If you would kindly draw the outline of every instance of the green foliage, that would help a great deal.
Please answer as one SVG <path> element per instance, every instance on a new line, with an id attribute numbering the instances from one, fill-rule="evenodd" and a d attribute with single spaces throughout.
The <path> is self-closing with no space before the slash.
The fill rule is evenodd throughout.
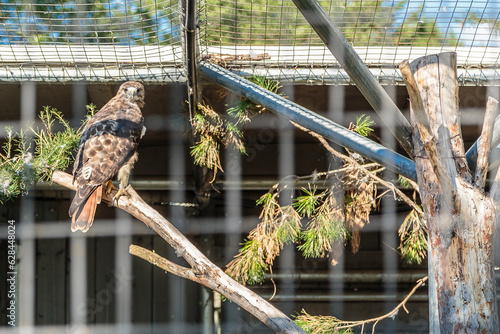
<path id="1" fill-rule="evenodd" d="M 412 186 L 408 179 L 400 175 L 398 177 L 398 182 L 402 188 L 406 189 L 410 189 Z"/>
<path id="2" fill-rule="evenodd" d="M 243 283 L 255 284 L 263 281 L 265 273 L 273 263 L 274 259 L 279 255 L 284 245 L 296 241 L 301 228 L 300 217 L 291 205 L 286 206 L 282 206 L 278 203 L 279 195 L 275 187 L 273 191 L 264 194 L 256 203 L 263 206 L 260 217 L 261 221 L 257 228 L 250 232 L 249 237 L 238 254 L 233 261 L 228 264 L 226 272 L 235 279 Z"/>
<path id="3" fill-rule="evenodd" d="M 437 28 L 435 23 L 428 20 L 422 15 L 424 4 L 411 13 L 400 26 L 397 27 L 396 32 L 396 44 L 403 46 L 410 46 L 414 47 L 423 46 L 429 47 L 434 46 L 441 46 L 455 42 L 453 45 L 459 45 L 456 42 L 456 38 L 452 35 L 446 36 Z"/>
<path id="4" fill-rule="evenodd" d="M 246 99 L 241 99 L 238 103 L 233 106 L 228 108 L 227 112 L 228 116 L 224 117 L 216 112 L 208 105 L 198 104 L 198 111 L 192 121 L 193 133 L 197 141 L 195 145 L 191 147 L 190 153 L 193 158 L 196 165 L 206 167 L 215 171 L 214 179 L 218 170 L 223 171 L 220 160 L 220 147 L 229 147 L 240 152 L 242 154 L 246 154 L 245 146 L 243 140 L 243 126 L 250 121 L 254 115 L 262 112 L 264 108 Z M 278 82 L 259 76 L 252 76 L 249 80 L 273 92 L 277 92 L 280 86 Z"/>
<path id="5" fill-rule="evenodd" d="M 243 125 L 250 121 L 253 116 L 263 112 L 265 108 L 261 106 L 256 104 L 249 100 L 242 98 L 238 103 L 233 106 L 229 107 L 227 111 L 234 121 L 234 125 Z M 275 94 L 279 94 L 279 89 L 282 87 L 278 81 L 268 79 L 263 76 L 252 75 L 248 80 L 266 89 Z"/>
<path id="6" fill-rule="evenodd" d="M 264 279 L 265 274 L 268 269 L 268 265 L 259 253 L 263 246 L 260 240 L 255 240 L 247 240 L 242 244 L 242 248 L 239 250 L 238 259 L 241 261 L 238 261 L 237 265 L 229 266 L 228 273 L 229 274 L 238 280 L 250 284 L 254 284 L 261 283 Z"/>
<path id="7" fill-rule="evenodd" d="M 322 258 L 328 256 L 332 249 L 333 242 L 339 242 L 343 243 L 347 239 L 348 234 L 344 226 L 344 215 L 341 208 L 336 202 L 332 193 L 324 192 L 322 195 L 327 199 L 322 202 L 321 197 L 315 202 L 319 205 L 314 209 L 314 213 L 306 229 L 301 232 L 300 236 L 302 244 L 297 247 L 302 253 L 305 258 Z M 310 193 L 308 202 L 311 203 L 316 196 Z"/>
<path id="8" fill-rule="evenodd" d="M 363 136 L 367 137 L 374 131 L 373 127 L 376 123 L 372 120 L 370 116 L 366 116 L 364 114 L 358 117 L 357 116 L 356 123 L 352 126 L 351 130 Z"/>
<path id="9" fill-rule="evenodd" d="M 176 36 L 177 8 L 167 1 L 144 0 L 135 4 L 116 1 L 99 1 L 81 2 L 69 0 L 48 1 L 36 0 L 30 2 L 20 1 L 12 1 L 2 2 L 2 14 L 0 21 L 5 30 L 0 37 L 1 42 L 12 44 L 21 43 L 36 44 L 40 43 L 61 44 L 71 43 L 86 44 L 107 44 L 140 45 L 152 43 L 170 44 Z"/>
<path id="10" fill-rule="evenodd" d="M 398 233 L 400 237 L 400 244 L 399 249 L 404 261 L 409 264 L 421 264 L 427 255 L 427 228 L 426 223 L 422 217 L 413 209 L 407 216 L 399 228 Z"/>
<path id="11" fill-rule="evenodd" d="M 290 45 L 295 38 L 297 42 L 305 42 L 311 34 L 311 28 L 304 25 L 297 25 L 296 20 L 284 18 L 295 18 L 296 8 L 292 5 L 288 5 L 281 0 L 257 0 L 235 1 L 207 0 L 207 21 L 211 23 L 208 27 L 207 38 L 209 43 L 233 44 L 236 43 L 243 45 L 278 43 L 279 40 L 288 42 Z M 280 20 L 281 15 L 284 19 Z"/>
<path id="12" fill-rule="evenodd" d="M 311 334 L 320 334 L 324 333 L 337 334 L 349 334 L 353 333 L 352 328 L 348 327 L 346 329 L 346 323 L 349 324 L 349 323 L 332 316 L 311 316 L 302 309 L 302 314 L 296 317 L 295 323 L 301 327 L 306 333 Z"/>
<path id="13" fill-rule="evenodd" d="M 4 154 L 0 154 L 0 204 L 17 196 L 26 194 L 35 181 L 35 172 L 33 164 L 33 155 L 29 152 L 30 146 L 29 141 L 24 130 L 17 133 L 13 132 L 12 128 L 6 126 L 7 140 L 3 147 Z"/>
<path id="14" fill-rule="evenodd" d="M 210 169 L 214 170 L 214 178 L 218 170 L 223 171 L 220 160 L 220 149 L 221 145 L 234 148 L 244 155 L 245 149 L 242 139 L 242 133 L 240 129 L 231 122 L 223 118 L 213 110 L 210 106 L 198 104 L 198 113 L 195 114 L 192 121 L 193 130 L 193 134 L 197 139 L 196 143 L 191 149 L 190 153 L 194 160 L 194 163 L 199 166 L 204 166 Z"/>
<path id="15" fill-rule="evenodd" d="M 3 147 L 3 154 L 0 153 L 0 203 L 10 200 L 20 195 L 25 195 L 35 182 L 50 180 L 54 170 L 65 170 L 73 160 L 72 153 L 77 146 L 83 127 L 86 122 L 95 111 L 95 107 L 91 105 L 88 108 L 88 115 L 79 129 L 73 129 L 58 110 L 54 108 L 46 107 L 40 112 L 39 117 L 43 127 L 34 129 L 33 127 L 15 132 L 10 128 L 6 126 L 7 140 Z M 62 127 L 62 131 L 55 131 L 55 127 Z"/>
<path id="16" fill-rule="evenodd" d="M 370 162 L 365 163 L 353 153 L 348 151 L 348 155 L 341 154 L 327 144 L 323 143 L 334 156 L 345 162 L 342 168 L 295 178 L 295 180 L 310 180 L 309 186 L 295 194 L 292 205 L 280 205 L 279 196 L 283 190 L 295 187 L 287 183 L 286 187 L 278 183 L 272 189 L 257 200 L 257 204 L 263 206 L 260 216 L 261 222 L 250 233 L 248 239 L 238 255 L 228 265 L 227 273 L 244 284 L 249 283 L 261 283 L 267 270 L 271 270 L 274 259 L 278 256 L 284 244 L 294 242 L 305 258 L 320 258 L 330 256 L 335 242 L 344 243 L 350 239 L 352 252 L 356 253 L 360 246 L 360 231 L 369 221 L 369 216 L 372 210 L 377 208 L 377 199 L 392 191 L 388 190 L 377 196 L 377 187 L 379 183 L 392 190 L 394 197 L 402 196 L 409 205 L 415 204 L 401 192 L 394 191 L 394 186 L 389 186 L 387 181 L 382 181 L 378 175 L 383 169 L 380 165 Z M 404 223 L 400 233 L 404 254 L 413 261 L 420 261 L 425 257 L 426 237 L 419 228 L 426 224 L 421 220 L 414 220 L 420 218 L 416 211 Z M 370 118 L 363 115 L 356 120 L 356 124 L 351 124 L 351 130 L 356 131 L 366 136 L 371 133 L 374 123 Z M 322 177 L 326 183 L 330 177 L 336 177 L 342 184 L 335 183 L 324 191 L 318 192 L 317 186 L 311 184 L 318 182 Z M 340 190 L 344 195 L 343 201 L 337 198 Z M 307 224 L 303 228 L 300 221 L 307 220 Z M 413 183 L 407 181 L 409 188 Z"/>
<path id="17" fill-rule="evenodd" d="M 40 113 L 39 117 L 43 125 L 41 129 L 32 130 L 35 137 L 35 168 L 41 180 L 50 180 L 53 170 L 65 170 L 73 160 L 72 153 L 78 144 L 80 136 L 77 129 L 71 128 L 68 122 L 63 117 L 62 113 L 56 109 L 44 106 L 44 110 Z M 57 132 L 52 131 L 56 120 L 65 130 Z"/>
<path id="18" fill-rule="evenodd" d="M 305 195 L 297 197 L 293 205 L 296 209 L 298 213 L 309 218 L 313 216 L 316 211 L 316 207 L 319 201 L 326 195 L 326 191 L 320 194 L 316 194 L 316 186 L 314 186 L 313 189 L 309 188 L 309 189 L 302 188 L 302 192 L 306 193 Z"/>
<path id="19" fill-rule="evenodd" d="M 265 273 L 271 266 L 285 244 L 298 243 L 298 248 L 306 258 L 311 257 L 325 257 L 331 252 L 333 243 L 337 241 L 344 242 L 348 235 L 343 223 L 343 217 L 341 207 L 335 203 L 332 189 L 326 190 L 318 194 L 315 187 L 303 188 L 301 196 L 296 197 L 291 205 L 280 206 L 279 198 L 282 188 L 277 183 L 270 191 L 257 200 L 257 204 L 262 206 L 260 217 L 261 221 L 255 229 L 250 232 L 249 238 L 240 252 L 228 265 L 227 273 L 244 284 L 261 283 Z M 308 226 L 303 230 L 300 221 L 305 218 L 311 219 Z M 252 270 L 247 274 L 245 270 Z"/>
<path id="20" fill-rule="evenodd" d="M 321 0 L 320 3 L 343 33 L 347 40 L 355 46 L 393 46 L 398 45 L 429 46 L 457 45 L 456 38 L 451 34 L 445 35 L 434 22 L 423 14 L 422 8 L 408 9 L 408 0 L 402 0 L 389 2 L 380 0 L 332 1 Z M 208 0 L 206 9 L 207 21 L 212 23 L 206 27 L 207 44 L 272 45 L 322 45 L 321 41 L 292 3 L 279 0 L 252 0 L 232 1 Z M 399 19 L 404 16 L 404 20 Z"/>

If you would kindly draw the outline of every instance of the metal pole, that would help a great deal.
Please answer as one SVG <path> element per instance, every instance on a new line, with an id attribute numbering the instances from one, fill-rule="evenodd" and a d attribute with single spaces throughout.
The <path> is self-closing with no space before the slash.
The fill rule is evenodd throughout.
<path id="1" fill-rule="evenodd" d="M 183 0 L 181 4 L 184 15 L 183 25 L 184 55 L 184 61 L 186 68 L 188 91 L 189 111 L 191 120 L 195 113 L 197 107 L 198 101 L 197 65 L 198 60 L 197 37 L 197 23 L 196 0 Z"/>
<path id="2" fill-rule="evenodd" d="M 338 28 L 317 0 L 293 0 L 294 3 L 343 68 L 344 68 L 358 88 L 376 112 L 380 114 L 383 121 L 382 110 L 389 114 L 394 120 L 395 128 L 391 130 L 403 148 L 409 156 L 413 156 L 411 140 L 412 133 L 410 124 L 364 63 L 351 45 L 346 39 Z"/>
<path id="3" fill-rule="evenodd" d="M 404 176 L 416 182 L 417 178 L 415 163 L 411 160 L 405 157 L 334 122 L 309 110 L 263 88 L 220 67 L 210 63 L 202 62 L 200 67 L 200 71 L 205 77 L 229 90 L 234 92 L 280 115 L 284 116 L 290 120 L 309 129 L 342 146 L 354 151 L 400 175 Z"/>

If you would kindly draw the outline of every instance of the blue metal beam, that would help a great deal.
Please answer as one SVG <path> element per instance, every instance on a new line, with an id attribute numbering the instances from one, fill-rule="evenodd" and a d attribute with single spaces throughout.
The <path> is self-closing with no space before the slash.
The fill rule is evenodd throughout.
<path id="1" fill-rule="evenodd" d="M 416 181 L 417 179 L 416 167 L 413 161 L 397 153 L 330 120 L 297 104 L 267 90 L 229 71 L 211 63 L 201 62 L 200 71 L 205 77 L 214 82 L 237 94 L 246 98 L 304 127 L 321 135 L 326 138 L 367 158 L 384 166 L 388 169 L 407 178 Z"/>

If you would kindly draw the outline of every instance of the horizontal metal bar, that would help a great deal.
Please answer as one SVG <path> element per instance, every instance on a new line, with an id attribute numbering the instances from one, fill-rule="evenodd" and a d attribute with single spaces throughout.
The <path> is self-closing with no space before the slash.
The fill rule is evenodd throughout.
<path id="1" fill-rule="evenodd" d="M 278 114 L 283 116 L 296 123 L 307 128 L 340 145 L 354 151 L 363 156 L 386 167 L 397 174 L 402 175 L 416 182 L 417 178 L 415 163 L 409 159 L 336 123 L 303 107 L 265 89 L 220 67 L 210 63 L 202 62 L 200 69 L 201 73 L 207 78 L 231 91 L 232 91 Z"/>
<path id="2" fill-rule="evenodd" d="M 272 297 L 272 302 L 283 302 L 287 301 L 302 302 L 332 302 L 336 301 L 338 302 L 342 301 L 349 302 L 375 302 L 398 301 L 402 300 L 408 295 L 403 293 L 397 294 L 381 294 L 373 293 L 369 294 L 365 293 L 355 294 L 337 294 L 333 295 L 325 294 L 308 294 L 286 295 L 280 295 L 278 292 L 273 298 L 271 294 L 261 294 L 262 298 L 269 299 Z M 413 302 L 428 302 L 428 293 L 418 293 L 412 295 L 410 301 Z"/>
<path id="3" fill-rule="evenodd" d="M 303 273 L 299 272 L 291 274 L 289 273 L 275 273 L 265 275 L 266 279 L 281 280 L 319 281 L 341 281 L 347 283 L 373 283 L 382 282 L 413 283 L 422 278 L 427 276 L 427 272 L 419 271 L 391 273 L 386 273 L 378 271 L 348 272 L 337 273 L 324 271 L 320 272 Z"/>
<path id="4" fill-rule="evenodd" d="M 130 182 L 131 186 L 136 190 L 141 191 L 154 191 L 177 190 L 195 190 L 194 182 L 183 182 L 172 180 L 157 180 L 151 179 L 149 180 L 135 180 Z M 259 191 L 267 191 L 280 181 L 276 179 L 244 179 L 240 182 L 221 180 L 217 180 L 214 184 L 219 190 L 235 190 L 250 191 L 254 190 Z M 319 179 L 314 181 L 311 176 L 311 180 L 299 180 L 294 183 L 295 188 L 300 189 L 314 184 L 320 190 L 328 188 L 331 184 L 329 183 L 325 183 L 324 179 Z M 57 184 L 46 182 L 40 182 L 36 184 L 35 190 L 68 190 L 68 189 Z M 115 185 L 117 186 L 119 182 L 114 181 Z"/>

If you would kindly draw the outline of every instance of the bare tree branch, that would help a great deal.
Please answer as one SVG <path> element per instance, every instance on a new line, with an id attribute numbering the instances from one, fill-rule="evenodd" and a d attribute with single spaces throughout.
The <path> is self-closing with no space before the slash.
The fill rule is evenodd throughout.
<path id="1" fill-rule="evenodd" d="M 392 183 L 384 180 L 368 170 L 368 169 L 361 165 L 354 159 L 335 150 L 324 137 L 296 123 L 291 122 L 294 126 L 318 139 L 323 146 L 334 156 L 348 162 L 352 166 L 360 170 L 367 176 L 389 189 L 398 196 L 413 209 L 423 218 L 425 219 L 424 214 L 420 207 L 412 200 L 407 196 Z"/>
<path id="2" fill-rule="evenodd" d="M 174 274 L 180 274 L 189 279 L 196 277 L 197 282 L 220 293 L 249 312 L 277 333 L 305 333 L 302 329 L 283 313 L 261 297 L 225 274 L 221 269 L 214 264 L 200 251 L 176 228 L 172 224 L 146 203 L 142 199 L 131 187 L 128 196 L 122 196 L 115 206 L 129 213 L 149 226 L 173 247 L 177 255 L 182 257 L 191 265 L 192 269 L 182 267 L 163 262 Z M 75 189 L 72 183 L 72 175 L 59 171 L 54 171 L 52 178 L 53 182 L 70 189 Z M 110 204 L 116 192 L 116 189 L 108 194 L 103 194 L 102 200 Z"/>
<path id="3" fill-rule="evenodd" d="M 484 119 L 483 126 L 481 134 L 481 139 L 479 142 L 478 155 L 475 174 L 474 180 L 475 184 L 478 188 L 483 189 L 485 185 L 489 162 L 489 155 L 490 157 L 492 139 L 494 122 L 499 113 L 498 101 L 490 96 L 487 102 L 486 111 Z"/>

